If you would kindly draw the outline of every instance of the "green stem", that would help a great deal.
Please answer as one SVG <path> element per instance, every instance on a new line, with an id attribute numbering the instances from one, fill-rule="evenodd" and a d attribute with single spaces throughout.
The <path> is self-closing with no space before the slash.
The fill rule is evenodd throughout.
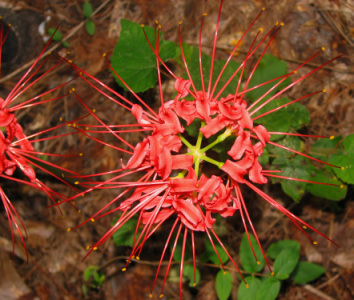
<path id="1" fill-rule="evenodd" d="M 220 134 L 216 139 L 215 141 L 211 143 L 207 146 L 202 149 L 201 150 L 202 153 L 204 153 L 219 143 L 223 142 L 225 139 L 231 135 L 232 135 L 232 130 L 227 128 L 224 133 Z"/>

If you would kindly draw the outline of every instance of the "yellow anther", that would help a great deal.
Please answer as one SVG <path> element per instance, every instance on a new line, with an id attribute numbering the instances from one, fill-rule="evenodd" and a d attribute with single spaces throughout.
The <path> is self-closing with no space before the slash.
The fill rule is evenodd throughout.
<path id="1" fill-rule="evenodd" d="M 316 245 L 319 243 L 317 241 L 313 241 L 313 244 Z"/>
<path id="2" fill-rule="evenodd" d="M 323 89 L 322 92 L 325 93 L 328 91 L 325 89 Z"/>
<path id="3" fill-rule="evenodd" d="M 159 29 L 161 29 L 161 25 L 159 23 L 158 28 Z"/>
<path id="4" fill-rule="evenodd" d="M 341 170 L 345 170 L 345 167 L 341 167 Z"/>
<path id="5" fill-rule="evenodd" d="M 340 188 L 344 188 L 344 185 L 340 185 Z"/>
<path id="6" fill-rule="evenodd" d="M 264 7 L 262 7 L 262 11 L 265 11 L 266 8 Z"/>
<path id="7" fill-rule="evenodd" d="M 136 257 L 133 255 L 132 258 L 133 259 Z"/>
<path id="8" fill-rule="evenodd" d="M 280 26 L 284 26 L 285 25 L 282 21 L 280 24 Z"/>
<path id="9" fill-rule="evenodd" d="M 10 23 L 7 25 L 10 27 L 13 25 Z"/>
<path id="10" fill-rule="evenodd" d="M 67 227 L 67 231 L 70 232 L 71 230 L 70 226 L 68 229 Z"/>
<path id="11" fill-rule="evenodd" d="M 85 195 L 85 193 L 84 193 L 80 196 L 84 197 Z"/>
<path id="12" fill-rule="evenodd" d="M 79 153 L 79 156 L 83 156 L 83 153 Z"/>
<path id="13" fill-rule="evenodd" d="M 81 182 L 78 181 L 73 182 L 75 183 L 75 185 L 79 184 Z"/>
<path id="14" fill-rule="evenodd" d="M 160 294 L 159 298 L 163 298 L 165 296 L 162 294 Z"/>
<path id="15" fill-rule="evenodd" d="M 67 51 L 67 55 L 70 55 L 72 53 L 69 51 Z"/>
<path id="16" fill-rule="evenodd" d="M 331 136 L 330 138 L 331 140 L 335 138 L 335 136 Z"/>
<path id="17" fill-rule="evenodd" d="M 92 112 L 95 113 L 96 111 L 96 109 L 93 109 Z"/>
<path id="18" fill-rule="evenodd" d="M 159 24 L 158 20 L 155 20 L 155 23 L 158 24 Z"/>
<path id="19" fill-rule="evenodd" d="M 150 292 L 149 296 L 150 300 L 152 298 L 152 294 Z"/>
<path id="20" fill-rule="evenodd" d="M 76 127 L 76 123 L 73 123 L 73 127 L 75 128 Z"/>
<path id="21" fill-rule="evenodd" d="M 145 25 L 143 24 L 140 25 L 143 29 Z"/>
<path id="22" fill-rule="evenodd" d="M 86 247 L 86 250 L 89 250 L 90 246 L 88 244 Z"/>
<path id="23" fill-rule="evenodd" d="M 249 284 L 246 284 L 246 288 L 249 288 Z"/>
<path id="24" fill-rule="evenodd" d="M 321 47 L 321 50 L 324 51 L 325 51 L 325 47 Z"/>
<path id="25" fill-rule="evenodd" d="M 84 73 L 80 72 L 79 71 L 79 75 L 82 75 Z"/>
<path id="26" fill-rule="evenodd" d="M 275 24 L 276 27 L 279 23 L 278 20 Z"/>
<path id="27" fill-rule="evenodd" d="M 95 251 L 99 248 L 96 247 L 94 247 L 93 250 Z"/>
<path id="28" fill-rule="evenodd" d="M 89 127 L 84 128 L 87 130 L 89 130 Z"/>
<path id="29" fill-rule="evenodd" d="M 207 13 L 203 13 L 204 18 L 206 15 L 207 17 Z"/>
<path id="30" fill-rule="evenodd" d="M 276 274 L 273 272 L 271 272 L 271 276 L 274 276 Z"/>
<path id="31" fill-rule="evenodd" d="M 75 92 L 75 88 L 72 88 L 72 91 Z"/>
<path id="32" fill-rule="evenodd" d="M 193 286 L 194 287 L 197 285 L 194 281 Z"/>
<path id="33" fill-rule="evenodd" d="M 106 57 L 106 53 L 105 53 L 101 56 Z"/>
<path id="34" fill-rule="evenodd" d="M 81 210 L 79 208 L 78 213 L 81 213 Z"/>
<path id="35" fill-rule="evenodd" d="M 95 222 L 95 219 L 93 218 L 91 218 L 91 222 Z"/>
<path id="36" fill-rule="evenodd" d="M 225 275 L 228 273 L 225 271 L 222 273 Z"/>
<path id="37" fill-rule="evenodd" d="M 136 256 L 136 260 L 140 260 L 140 257 L 138 256 Z"/>
<path id="38" fill-rule="evenodd" d="M 72 64 L 72 60 L 68 60 L 68 63 Z"/>
<path id="39" fill-rule="evenodd" d="M 65 177 L 63 173 L 60 175 L 64 178 Z"/>
<path id="40" fill-rule="evenodd" d="M 262 263 L 259 261 L 257 261 L 257 264 L 260 265 Z"/>
<path id="41" fill-rule="evenodd" d="M 180 22 L 177 24 L 181 25 L 182 23 L 182 21 L 178 21 Z"/>
<path id="42" fill-rule="evenodd" d="M 307 226 L 303 226 L 303 229 L 307 229 Z"/>
<path id="43" fill-rule="evenodd" d="M 293 74 L 297 74 L 298 72 L 299 71 L 295 70 L 294 69 Z"/>
<path id="44" fill-rule="evenodd" d="M 69 123 L 66 125 L 69 126 L 69 127 L 73 125 Z"/>
<path id="45" fill-rule="evenodd" d="M 264 29 L 261 27 L 259 29 L 260 32 L 263 32 Z"/>
<path id="46" fill-rule="evenodd" d="M 61 121 L 63 121 L 63 118 L 61 117 L 58 119 Z"/>
<path id="47" fill-rule="evenodd" d="M 126 270 L 126 268 L 122 268 L 122 271 L 125 272 Z"/>

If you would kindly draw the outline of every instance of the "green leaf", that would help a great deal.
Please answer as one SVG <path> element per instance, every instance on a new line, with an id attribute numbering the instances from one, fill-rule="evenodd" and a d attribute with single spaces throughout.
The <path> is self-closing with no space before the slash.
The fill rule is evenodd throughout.
<path id="1" fill-rule="evenodd" d="M 259 272 L 263 269 L 265 264 L 265 260 L 262 253 L 260 248 L 255 238 L 252 234 L 249 234 L 249 237 L 256 255 L 258 260 L 258 264 L 254 256 L 246 234 L 245 232 L 241 241 L 240 250 L 240 257 L 242 266 L 246 271 L 250 273 Z"/>
<path id="2" fill-rule="evenodd" d="M 330 157 L 329 162 L 334 165 L 335 165 L 341 168 L 333 168 L 334 173 L 343 181 L 350 184 L 354 184 L 354 153 L 348 153 L 350 154 L 332 155 Z"/>
<path id="3" fill-rule="evenodd" d="M 189 280 L 189 285 L 190 287 L 194 287 L 199 283 L 200 279 L 200 272 L 198 268 L 197 267 L 195 271 L 196 279 L 194 282 L 194 266 L 190 264 L 185 264 L 183 270 L 183 276 L 187 277 Z"/>
<path id="4" fill-rule="evenodd" d="M 123 19 L 121 21 L 122 28 L 119 40 L 115 47 L 111 60 L 111 64 L 113 68 L 117 73 L 134 92 L 143 92 L 150 88 L 154 87 L 157 81 L 156 66 L 156 58 L 147 41 L 140 25 Z M 160 40 L 159 56 L 164 61 L 175 56 L 176 47 L 173 42 L 171 42 Z M 145 26 L 145 31 L 150 41 L 154 46 L 154 28 Z M 128 90 L 115 74 L 113 74 L 119 85 Z"/>
<path id="5" fill-rule="evenodd" d="M 287 63 L 278 59 L 274 56 L 269 54 L 265 54 L 261 60 L 247 88 L 250 88 L 266 82 L 279 76 L 287 74 Z M 252 102 L 258 99 L 274 86 L 274 85 L 281 80 L 278 80 L 257 88 L 247 93 L 247 95 L 252 101 Z M 286 86 L 292 81 L 288 78 L 284 81 L 271 92 L 268 94 L 269 96 L 273 95 L 278 91 L 279 91 Z"/>
<path id="6" fill-rule="evenodd" d="M 268 131 L 281 132 L 289 132 L 290 127 L 295 131 L 307 125 L 310 121 L 310 117 L 308 109 L 303 105 L 299 103 L 295 103 L 278 109 L 281 106 L 291 102 L 290 98 L 284 97 L 280 99 L 275 99 L 270 102 L 254 114 L 254 118 L 275 109 L 279 110 L 277 110 L 255 120 L 255 123 L 264 125 Z M 272 135 L 271 138 L 272 141 L 278 140 L 285 135 Z M 265 97 L 262 103 L 270 97 Z"/>
<path id="7" fill-rule="evenodd" d="M 86 286 L 84 283 L 82 286 L 82 290 L 84 295 L 88 295 L 87 294 L 88 291 Z"/>
<path id="8" fill-rule="evenodd" d="M 113 233 L 112 237 L 114 242 L 117 246 L 128 246 L 132 247 L 133 246 L 134 236 L 138 220 L 138 216 L 134 216 L 122 225 L 117 231 Z M 138 238 L 141 232 L 141 230 L 139 227 L 136 238 Z M 116 219 L 112 222 L 112 226 L 115 224 L 118 219 L 119 218 L 114 218 Z"/>
<path id="9" fill-rule="evenodd" d="M 317 182 L 335 184 L 339 186 L 335 186 L 316 184 L 310 184 L 310 183 L 306 185 L 306 189 L 312 194 L 318 197 L 330 200 L 337 201 L 345 198 L 347 191 L 347 186 L 343 185 L 341 189 L 342 182 L 338 180 L 338 178 L 327 168 L 323 168 L 319 170 L 314 168 L 314 173 L 309 180 Z"/>
<path id="10" fill-rule="evenodd" d="M 258 157 L 258 159 L 259 163 L 263 166 L 266 166 L 269 162 L 269 152 L 266 147 L 265 149 L 264 147 L 262 155 Z"/>
<path id="11" fill-rule="evenodd" d="M 319 265 L 313 263 L 307 262 L 299 262 L 299 263 L 293 273 L 292 276 L 293 279 L 296 284 L 304 284 L 314 280 L 318 278 L 325 273 L 326 269 Z"/>
<path id="12" fill-rule="evenodd" d="M 94 35 L 95 31 L 95 26 L 94 22 L 90 19 L 87 19 L 85 23 L 85 27 L 88 34 L 92 36 Z"/>
<path id="13" fill-rule="evenodd" d="M 84 281 L 88 281 L 94 273 L 98 270 L 98 266 L 90 266 L 86 268 L 83 274 L 84 280 Z"/>
<path id="14" fill-rule="evenodd" d="M 247 285 L 242 281 L 238 288 L 237 295 L 237 299 L 240 300 L 245 300 L 256 299 L 258 292 L 259 294 L 259 289 L 261 285 L 261 280 L 257 278 L 252 276 L 249 276 L 244 279 L 247 283 Z"/>
<path id="15" fill-rule="evenodd" d="M 350 184 L 354 184 L 354 134 L 353 134 L 346 137 L 342 142 L 344 149 L 344 153 L 336 154 L 330 156 L 329 162 L 342 168 L 333 168 L 333 170 L 338 177 L 343 181 Z"/>
<path id="16" fill-rule="evenodd" d="M 201 91 L 202 89 L 200 70 L 199 61 L 199 51 L 198 47 L 193 47 L 193 51 L 189 60 L 187 60 L 188 68 L 194 84 L 195 84 L 197 91 Z M 227 66 L 222 75 L 214 93 L 213 97 L 215 97 L 220 90 L 224 87 L 226 83 L 237 69 L 241 65 L 234 61 L 230 61 Z M 205 89 L 206 90 L 208 89 L 209 77 L 210 77 L 211 57 L 202 52 L 202 67 Z M 225 64 L 226 60 L 214 60 L 213 75 L 212 81 L 214 85 L 217 78 Z M 239 76 L 235 76 L 231 82 L 227 86 L 220 96 L 224 97 L 230 94 L 234 94 L 236 90 L 237 85 Z M 186 80 L 188 77 L 186 73 L 183 76 Z"/>
<path id="17" fill-rule="evenodd" d="M 219 300 L 227 300 L 231 294 L 232 288 L 232 277 L 230 273 L 231 272 L 221 270 L 217 273 L 216 280 L 216 289 L 217 295 Z"/>
<path id="18" fill-rule="evenodd" d="M 102 285 L 104 282 L 106 278 L 104 274 L 104 273 L 96 271 L 99 269 L 98 266 L 89 266 L 89 267 L 85 269 L 84 274 L 83 272 L 84 281 L 89 281 L 92 277 L 92 280 L 91 287 L 96 288 Z"/>
<path id="19" fill-rule="evenodd" d="M 263 125 L 270 132 L 288 132 L 290 128 L 290 116 L 288 112 L 281 110 L 275 112 L 260 118 L 256 120 L 257 123 Z M 273 134 L 275 135 L 271 135 L 271 140 L 273 141 L 281 139 L 285 135 L 277 135 Z"/>
<path id="20" fill-rule="evenodd" d="M 213 262 L 214 264 L 219 265 L 220 265 L 220 261 L 209 239 L 206 239 L 205 242 L 206 250 L 205 248 L 205 253 L 203 256 L 207 257 L 207 260 L 209 260 Z M 215 247 L 218 253 L 223 264 L 225 264 L 229 259 L 228 255 L 227 254 L 224 250 L 219 244 L 215 244 L 215 241 L 214 243 Z"/>
<path id="21" fill-rule="evenodd" d="M 337 146 L 340 141 L 343 137 L 339 136 L 332 139 L 328 138 L 323 138 L 318 140 L 314 143 L 311 146 L 311 148 L 310 155 L 315 158 L 325 161 L 327 161 L 330 154 L 336 154 L 340 153 L 340 148 L 338 147 Z"/>
<path id="22" fill-rule="evenodd" d="M 310 180 L 311 172 L 313 168 L 306 159 L 301 156 L 297 156 L 291 159 L 284 157 L 280 156 L 275 159 L 272 163 L 273 168 L 283 171 L 278 175 L 290 178 L 296 178 L 304 180 Z M 294 201 L 299 202 L 305 191 L 307 183 L 305 182 L 288 179 L 280 179 L 281 186 L 284 192 L 294 200 Z"/>
<path id="23" fill-rule="evenodd" d="M 280 291 L 281 283 L 278 279 L 272 276 L 272 277 L 263 278 L 261 281 L 257 295 L 255 299 L 258 300 L 272 300 L 276 299 Z"/>
<path id="24" fill-rule="evenodd" d="M 274 262 L 274 272 L 277 278 L 281 280 L 287 279 L 295 268 L 299 260 L 300 253 L 299 249 L 293 248 L 287 248 L 283 250 L 282 250 L 276 258 Z"/>
<path id="25" fill-rule="evenodd" d="M 289 148 L 293 150 L 300 151 L 301 147 L 301 141 L 298 137 L 294 136 L 286 136 L 280 141 L 276 143 L 280 145 Z M 267 145 L 268 150 L 272 153 L 278 156 L 286 156 L 284 157 L 295 155 L 290 151 L 274 145 Z"/>
<path id="26" fill-rule="evenodd" d="M 85 1 L 87 2 L 84 2 L 83 6 L 83 10 L 85 18 L 87 18 L 87 19 L 91 17 L 93 10 L 92 6 L 89 1 Z"/>
<path id="27" fill-rule="evenodd" d="M 342 145 L 343 145 L 345 150 L 348 154 L 350 153 L 354 153 L 354 134 L 352 134 L 348 136 L 343 140 Z"/>
<path id="28" fill-rule="evenodd" d="M 48 33 L 51 37 L 52 35 L 52 40 L 55 41 L 61 41 L 63 38 L 63 36 L 60 30 L 58 30 L 55 28 L 50 28 L 48 29 Z"/>
<path id="29" fill-rule="evenodd" d="M 271 244 L 268 249 L 267 254 L 271 259 L 275 259 L 280 253 L 282 250 L 291 248 L 298 249 L 296 250 L 300 251 L 300 243 L 294 240 L 281 240 L 277 242 Z"/>

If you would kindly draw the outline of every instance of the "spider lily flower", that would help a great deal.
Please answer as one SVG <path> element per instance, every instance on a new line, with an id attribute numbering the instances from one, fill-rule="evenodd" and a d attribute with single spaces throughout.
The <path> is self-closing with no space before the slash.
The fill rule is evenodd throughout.
<path id="1" fill-rule="evenodd" d="M 135 215 L 139 216 L 135 233 L 132 251 L 123 272 L 133 258 L 139 259 L 145 242 L 169 219 L 175 219 L 163 250 L 152 290 L 155 286 L 158 274 L 169 245 L 173 245 L 161 292 L 161 298 L 178 240 L 183 233 L 181 265 L 180 263 L 180 296 L 182 300 L 184 256 L 187 241 L 190 236 L 194 269 L 196 265 L 195 246 L 195 232 L 205 232 L 223 267 L 215 242 L 221 246 L 243 278 L 235 262 L 214 230 L 213 225 L 217 214 L 224 218 L 239 215 L 242 219 L 247 236 L 249 236 L 249 227 L 254 234 L 270 271 L 271 267 L 267 260 L 249 215 L 241 188 L 242 184 L 247 186 L 270 204 L 283 213 L 316 244 L 304 228 L 308 228 L 334 243 L 327 237 L 293 214 L 260 189 L 257 185 L 266 184 L 269 177 L 317 183 L 312 181 L 282 176 L 280 170 L 264 170 L 259 161 L 259 157 L 268 143 L 324 164 L 334 166 L 271 141 L 271 136 L 277 134 L 305 136 L 300 134 L 271 132 L 261 125 L 255 125 L 255 120 L 322 91 L 317 91 L 264 113 L 256 115 L 259 110 L 282 95 L 289 89 L 335 59 L 334 58 L 283 87 L 282 83 L 323 51 L 321 50 L 291 72 L 253 87 L 249 87 L 250 81 L 265 52 L 283 24 L 277 24 L 261 38 L 262 30 L 258 32 L 244 60 L 221 89 L 217 90 L 218 83 L 232 57 L 247 33 L 258 19 L 262 11 L 255 19 L 234 48 L 218 76 L 213 76 L 217 38 L 223 1 L 221 1 L 217 20 L 212 53 L 209 80 L 203 75 L 203 62 L 201 52 L 201 37 L 205 14 L 202 21 L 199 43 L 199 64 L 202 88 L 198 88 L 192 78 L 184 54 L 179 26 L 179 36 L 182 58 L 188 78 L 178 78 L 159 57 L 159 47 L 160 25 L 156 21 L 155 30 L 155 40 L 151 41 L 146 37 L 151 49 L 156 56 L 160 98 L 160 106 L 157 112 L 152 109 L 131 89 L 111 66 L 112 70 L 137 100 L 138 104 L 134 104 L 77 66 L 72 64 L 77 73 L 92 87 L 133 115 L 137 122 L 133 124 L 117 125 L 106 125 L 84 102 L 77 94 L 78 99 L 89 113 L 98 121 L 99 125 L 93 126 L 77 123 L 78 130 L 84 134 L 89 136 L 98 132 L 113 134 L 123 146 L 107 145 L 104 141 L 94 138 L 99 142 L 116 149 L 130 156 L 126 162 L 121 161 L 122 168 L 91 176 L 112 174 L 111 178 L 104 181 L 87 181 L 83 184 L 87 189 L 84 193 L 97 189 L 109 189 L 116 188 L 122 190 L 114 199 L 76 228 L 90 221 L 94 221 L 116 211 L 122 211 L 121 216 L 100 240 L 90 247 L 87 255 L 99 247 Z M 160 72 L 162 67 L 169 73 L 175 82 L 176 97 L 166 102 L 162 91 Z M 270 83 L 274 84 L 252 104 L 248 103 L 247 92 Z M 122 138 L 121 133 L 146 132 L 146 137 L 136 145 L 132 145 Z M 234 93 L 226 96 L 221 96 L 226 87 L 237 74 L 241 75 Z M 197 119 L 201 123 L 197 136 L 192 138 L 186 132 L 186 128 Z M 244 71 L 257 51 L 262 53 L 251 68 L 250 75 L 242 82 Z M 209 152 L 222 145 L 227 159 L 218 161 Z M 125 180 L 133 174 L 141 175 L 140 179 L 133 181 Z M 204 171 L 208 167 L 214 168 L 214 174 L 207 176 Z M 231 147 L 227 148 L 226 140 L 233 142 Z M 250 242 L 253 253 L 257 262 L 259 261 Z M 138 236 L 139 226 L 143 228 Z M 174 242 L 171 238 L 175 232 Z M 278 87 L 278 91 L 270 93 Z"/>
<path id="2" fill-rule="evenodd" d="M 17 112 L 23 109 L 53 101 L 59 100 L 67 95 L 59 96 L 54 98 L 46 99 L 50 93 L 59 89 L 68 83 L 68 82 L 44 92 L 30 99 L 24 99 L 24 93 L 58 67 L 62 62 L 57 63 L 55 66 L 44 72 L 41 70 L 44 66 L 45 60 L 41 61 L 44 54 L 50 43 L 50 39 L 36 60 L 20 79 L 6 97 L 0 97 L 0 172 L 1 181 L 0 190 L 0 195 L 8 220 L 12 238 L 13 246 L 13 256 L 15 248 L 15 240 L 14 229 L 16 230 L 26 253 L 28 260 L 28 251 L 26 247 L 25 240 L 27 234 L 25 226 L 11 201 L 5 193 L 7 180 L 30 186 L 45 193 L 48 197 L 56 203 L 68 198 L 53 190 L 38 178 L 36 173 L 35 168 L 39 169 L 50 175 L 69 186 L 68 182 L 63 179 L 64 174 L 78 177 L 79 174 L 66 169 L 49 162 L 41 158 L 43 156 L 50 156 L 73 157 L 80 156 L 83 154 L 71 155 L 52 154 L 35 150 L 34 144 L 42 141 L 46 141 L 74 134 L 75 130 L 53 136 L 52 132 L 71 123 L 65 122 L 51 128 L 27 135 L 17 119 Z M 0 20 L 0 67 L 1 65 L 1 53 L 9 31 L 4 32 L 3 20 Z M 20 174 L 14 173 L 18 168 L 25 176 L 18 178 Z"/>

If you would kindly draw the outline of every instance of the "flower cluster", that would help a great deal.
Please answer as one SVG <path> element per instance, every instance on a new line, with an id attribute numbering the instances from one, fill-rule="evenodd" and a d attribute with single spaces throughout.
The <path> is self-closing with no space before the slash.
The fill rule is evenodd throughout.
<path id="1" fill-rule="evenodd" d="M 325 164 L 326 163 L 271 141 L 271 135 L 284 134 L 304 136 L 294 133 L 269 132 L 263 125 L 255 125 L 254 121 L 277 110 L 321 91 L 307 95 L 264 113 L 256 115 L 259 110 L 332 60 L 302 76 L 273 94 L 270 93 L 321 52 L 321 50 L 288 74 L 271 80 L 255 87 L 248 87 L 253 74 L 269 45 L 283 24 L 278 22 L 257 44 L 257 38 L 264 30 L 260 29 L 249 50 L 244 61 L 222 88 L 217 91 L 217 86 L 224 71 L 243 38 L 259 17 L 261 12 L 244 34 L 233 50 L 216 80 L 212 83 L 216 45 L 222 5 L 222 0 L 217 21 L 213 47 L 209 81 L 205 85 L 200 44 L 199 53 L 201 88 L 197 88 L 191 76 L 184 55 L 181 39 L 180 44 L 182 56 L 188 78 L 184 79 L 176 76 L 159 57 L 160 25 L 156 21 L 155 30 L 155 41 L 147 40 L 156 57 L 161 104 L 157 113 L 126 85 L 118 73 L 111 69 L 136 98 L 139 104 L 134 104 L 118 93 L 74 64 L 71 65 L 83 79 L 95 89 L 131 113 L 136 119 L 138 123 L 127 125 L 107 125 L 77 96 L 79 100 L 88 112 L 100 123 L 96 126 L 77 123 L 77 129 L 87 136 L 98 131 L 112 134 L 130 150 L 111 146 L 131 156 L 126 163 L 121 161 L 122 168 L 102 174 L 113 174 L 110 179 L 103 181 L 87 181 L 81 184 L 88 189 L 74 197 L 96 189 L 119 188 L 123 190 L 114 199 L 76 228 L 87 222 L 96 220 L 113 212 L 122 211 L 121 215 L 116 222 L 99 241 L 90 247 L 88 254 L 97 249 L 129 220 L 135 215 L 139 216 L 134 237 L 133 248 L 124 271 L 133 258 L 139 259 L 144 245 L 151 235 L 168 220 L 173 219 L 174 223 L 165 245 L 152 289 L 155 285 L 159 271 L 174 232 L 177 231 L 173 244 L 168 266 L 161 292 L 162 297 L 164 287 L 178 239 L 183 231 L 182 255 L 180 269 L 180 297 L 182 298 L 182 281 L 185 249 L 188 234 L 191 240 L 194 269 L 196 264 L 195 249 L 195 232 L 205 232 L 222 264 L 215 242 L 221 246 L 237 269 L 237 265 L 213 229 L 216 214 L 225 218 L 240 213 L 248 238 L 249 234 L 248 224 L 255 236 L 270 270 L 271 266 L 267 261 L 249 215 L 241 190 L 241 185 L 247 186 L 284 214 L 315 243 L 303 228 L 309 228 L 331 241 L 330 239 L 297 217 L 255 185 L 267 183 L 267 177 L 272 177 L 318 183 L 311 181 L 281 176 L 281 170 L 263 170 L 259 158 L 267 144 L 271 144 Z M 176 96 L 172 100 L 164 101 L 160 73 L 161 64 L 175 81 Z M 247 103 L 247 92 L 273 82 L 272 87 L 251 105 Z M 146 137 L 135 146 L 130 144 L 121 137 L 119 133 L 126 132 L 146 132 Z M 249 77 L 242 83 L 242 78 L 251 57 L 264 45 L 262 53 L 251 68 Z M 236 75 L 240 74 L 235 93 L 222 98 L 221 93 Z M 135 181 L 123 181 L 133 174 L 138 174 L 142 177 Z M 189 134 L 187 129 L 197 126 L 197 135 Z M 218 161 L 213 154 L 217 150 L 223 152 Z M 206 168 L 213 171 L 211 175 L 206 175 Z M 119 206 L 110 209 L 117 201 Z M 138 232 L 140 226 L 144 227 L 139 235 Z M 255 259 L 258 260 L 250 242 Z M 201 34 L 205 15 L 203 15 Z M 106 143 L 95 138 L 98 142 Z"/>
<path id="2" fill-rule="evenodd" d="M 5 98 L 0 97 L 0 176 L 2 180 L 0 187 L 0 195 L 10 226 L 14 250 L 15 242 L 13 225 L 17 231 L 28 258 L 28 254 L 24 238 L 27 234 L 25 227 L 18 213 L 3 189 L 6 184 L 6 180 L 9 180 L 30 186 L 45 193 L 54 203 L 65 200 L 67 197 L 53 190 L 40 180 L 37 176 L 34 167 L 38 168 L 57 179 L 65 184 L 69 185 L 62 177 L 61 172 L 73 175 L 78 176 L 79 174 L 53 164 L 45 160 L 41 159 L 41 156 L 80 156 L 78 155 L 68 155 L 54 154 L 36 151 L 33 146 L 33 143 L 53 139 L 64 136 L 73 134 L 75 131 L 58 135 L 47 135 L 55 130 L 66 125 L 65 123 L 53 127 L 30 135 L 26 135 L 16 116 L 16 112 L 24 109 L 49 102 L 59 100 L 67 95 L 47 99 L 49 94 L 67 84 L 67 82 L 32 98 L 23 100 L 25 92 L 39 81 L 44 78 L 63 62 L 58 63 L 48 70 L 40 74 L 41 70 L 45 62 L 41 60 L 52 39 L 50 39 L 38 57 Z M 1 52 L 9 31 L 4 32 L 3 22 L 1 19 L 0 32 L 0 67 L 1 65 Z M 14 172 L 18 169 L 27 177 L 23 179 Z M 54 167 L 58 172 L 54 173 L 50 169 Z M 45 137 L 38 137 L 45 134 Z"/>

